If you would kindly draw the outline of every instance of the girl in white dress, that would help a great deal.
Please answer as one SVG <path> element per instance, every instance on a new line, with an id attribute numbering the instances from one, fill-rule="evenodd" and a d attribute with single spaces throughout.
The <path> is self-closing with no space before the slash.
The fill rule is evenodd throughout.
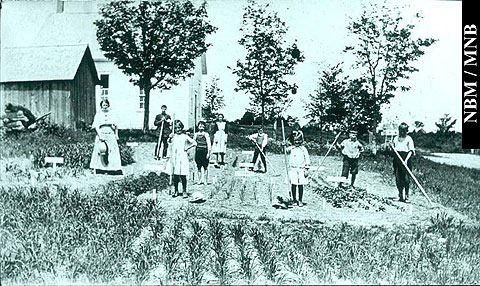
<path id="1" fill-rule="evenodd" d="M 293 140 L 294 146 L 287 147 L 287 152 L 290 152 L 289 163 L 289 168 L 288 175 L 290 180 L 291 186 L 291 192 L 293 200 L 301 207 L 303 206 L 303 186 L 309 182 L 306 177 L 306 173 L 310 165 L 310 160 L 308 152 L 306 148 L 302 145 L 303 141 L 303 135 L 298 134 Z M 296 190 L 298 187 L 298 202 L 296 196 Z"/>
<path id="2" fill-rule="evenodd" d="M 225 163 L 224 159 L 226 151 L 227 137 L 226 130 L 225 132 L 226 126 L 226 122 L 224 118 L 223 114 L 219 114 L 218 117 L 217 121 L 215 123 L 215 129 L 214 140 L 212 148 L 212 153 L 216 155 L 216 162 L 221 165 L 224 165 Z M 218 156 L 219 154 L 220 156 L 220 161 L 219 163 Z"/>
<path id="3" fill-rule="evenodd" d="M 92 126 L 95 130 L 97 134 L 91 159 L 90 168 L 94 169 L 96 174 L 122 174 L 121 165 L 121 159 L 117 139 L 117 127 L 113 117 L 109 110 L 110 104 L 107 99 L 103 99 L 100 103 L 101 110 L 96 113 Z"/>
<path id="4" fill-rule="evenodd" d="M 175 190 L 173 197 L 179 196 L 178 189 L 179 182 L 181 181 L 183 190 L 182 194 L 185 199 L 190 195 L 187 192 L 187 177 L 189 174 L 189 163 L 187 151 L 191 148 L 197 146 L 197 142 L 184 133 L 184 125 L 180 120 L 176 120 L 174 124 L 174 133 L 170 134 L 169 142 L 170 148 L 170 156 L 169 161 L 170 173 L 173 177 L 173 182 Z"/>

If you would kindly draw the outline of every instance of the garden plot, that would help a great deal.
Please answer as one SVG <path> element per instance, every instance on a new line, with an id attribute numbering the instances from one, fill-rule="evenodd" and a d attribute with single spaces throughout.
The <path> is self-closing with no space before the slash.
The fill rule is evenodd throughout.
<path id="1" fill-rule="evenodd" d="M 341 171 L 342 163 L 339 157 L 329 157 L 324 161 L 325 170 L 318 171 L 318 179 L 313 178 L 305 188 L 304 195 L 305 206 L 301 208 L 296 206 L 287 210 L 280 210 L 272 207 L 277 201 L 278 196 L 288 200 L 290 187 L 286 180 L 283 156 L 276 154 L 266 154 L 281 176 L 271 176 L 272 170 L 265 174 L 252 172 L 253 176 L 243 177 L 235 177 L 235 171 L 242 170 L 238 166 L 243 162 L 248 162 L 252 159 L 237 150 L 229 150 L 226 158 L 227 166 L 219 169 L 209 166 L 209 185 L 195 185 L 193 179 L 193 174 L 189 177 L 188 186 L 188 193 L 199 191 L 207 198 L 206 202 L 199 205 L 200 208 L 213 212 L 224 211 L 255 218 L 265 217 L 274 219 L 293 220 L 316 220 L 327 223 L 347 222 L 352 224 L 365 225 L 381 225 L 392 226 L 396 224 L 424 223 L 433 215 L 441 211 L 467 222 L 471 220 L 464 215 L 436 203 L 431 207 L 428 202 L 419 191 L 413 188 L 409 203 L 402 203 L 397 201 L 397 191 L 394 185 L 393 173 L 390 178 L 371 171 L 360 170 L 354 189 L 346 188 L 335 189 L 330 186 L 323 184 L 321 179 L 330 176 L 337 176 Z M 174 198 L 168 195 L 171 190 L 156 190 L 157 202 L 168 211 L 174 212 L 189 205 L 188 199 Z M 149 156 L 154 144 L 142 143 L 138 155 L 143 154 Z M 138 170 L 142 170 L 141 163 L 150 164 L 153 159 L 147 158 L 134 164 Z M 312 165 L 316 165 L 322 158 L 317 156 L 311 156 Z M 152 197 L 153 192 L 140 195 L 139 199 L 147 199 Z M 191 171 L 195 170 L 194 162 L 191 162 Z M 309 177 L 315 177 L 313 170 Z M 235 160 L 237 167 L 231 165 Z"/>

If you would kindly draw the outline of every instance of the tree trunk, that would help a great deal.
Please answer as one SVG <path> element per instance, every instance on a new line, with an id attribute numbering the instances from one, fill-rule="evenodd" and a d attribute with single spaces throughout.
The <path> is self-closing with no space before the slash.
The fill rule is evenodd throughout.
<path id="1" fill-rule="evenodd" d="M 150 96 L 150 92 L 151 88 L 152 87 L 148 86 L 144 88 L 145 99 L 144 104 L 144 112 L 143 127 L 143 131 L 148 131 L 149 127 L 149 114 Z"/>
<path id="2" fill-rule="evenodd" d="M 264 128 L 264 124 L 265 112 L 265 103 L 262 95 L 261 113 L 261 123 L 262 129 Z"/>

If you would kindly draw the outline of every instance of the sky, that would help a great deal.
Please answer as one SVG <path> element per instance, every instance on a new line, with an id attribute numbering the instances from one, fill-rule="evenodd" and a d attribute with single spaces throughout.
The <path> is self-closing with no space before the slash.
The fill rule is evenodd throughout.
<path id="1" fill-rule="evenodd" d="M 436 121 L 445 114 L 449 114 L 458 121 L 454 128 L 461 132 L 461 1 L 443 1 L 425 0 L 407 1 L 386 2 L 404 6 L 403 13 L 405 19 L 420 12 L 424 17 L 416 23 L 415 35 L 419 37 L 430 37 L 438 40 L 434 45 L 428 48 L 425 55 L 413 65 L 420 70 L 412 75 L 408 82 L 411 88 L 408 92 L 400 93 L 383 110 L 385 120 L 404 121 L 410 124 L 417 120 L 424 122 L 426 131 L 434 131 Z M 289 27 L 286 38 L 291 44 L 295 38 L 299 47 L 305 56 L 305 61 L 297 66 L 291 80 L 299 86 L 296 96 L 292 96 L 294 102 L 285 114 L 299 116 L 303 125 L 309 120 L 302 118 L 305 113 L 304 106 L 309 94 L 313 93 L 317 86 L 319 72 L 329 65 L 343 61 L 347 71 L 354 60 L 341 52 L 351 41 L 347 28 L 347 23 L 359 16 L 363 5 L 375 0 L 358 1 L 354 0 L 276 0 L 272 1 L 260 0 L 259 3 L 270 4 L 269 8 L 278 12 L 279 16 Z M 226 104 L 224 111 L 228 120 L 233 120 L 241 117 L 249 103 L 248 95 L 234 91 L 236 78 L 227 67 L 235 67 L 236 60 L 244 57 L 246 51 L 237 43 L 241 37 L 240 26 L 246 0 L 207 0 L 209 21 L 219 29 L 207 39 L 213 44 L 207 53 L 208 75 L 219 77 L 219 85 L 224 93 Z"/>

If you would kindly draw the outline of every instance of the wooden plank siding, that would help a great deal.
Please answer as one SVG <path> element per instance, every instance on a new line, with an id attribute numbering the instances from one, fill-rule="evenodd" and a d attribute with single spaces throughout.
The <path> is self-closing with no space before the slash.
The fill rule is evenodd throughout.
<path id="1" fill-rule="evenodd" d="M 50 81 L 46 82 L 38 81 L 32 82 L 10 82 L 1 84 L 3 89 L 1 102 L 5 105 L 9 103 L 16 105 L 21 105 L 31 110 L 34 115 L 39 116 L 51 111 L 50 120 L 55 123 L 69 127 L 73 127 L 70 117 L 70 87 L 71 83 L 68 81 Z M 4 116 L 4 105 L 1 109 L 1 115 Z"/>
<path id="2" fill-rule="evenodd" d="M 80 64 L 74 79 L 71 83 L 71 106 L 72 122 L 76 125 L 81 120 L 88 124 L 92 124 L 95 113 L 95 87 L 98 80 L 93 75 L 92 70 L 92 62 L 89 62 L 89 58 L 86 52 Z"/>

